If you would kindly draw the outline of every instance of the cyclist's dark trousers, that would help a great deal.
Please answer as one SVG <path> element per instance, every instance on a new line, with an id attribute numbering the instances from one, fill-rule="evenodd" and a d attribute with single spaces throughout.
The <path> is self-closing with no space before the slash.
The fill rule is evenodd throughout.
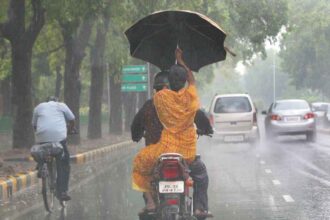
<path id="1" fill-rule="evenodd" d="M 62 157 L 58 157 L 56 160 L 57 172 L 57 190 L 59 196 L 62 192 L 67 192 L 68 190 L 69 179 L 70 173 L 70 155 L 67 147 L 66 140 L 64 140 L 60 142 L 62 144 L 64 152 L 64 154 Z"/>
<path id="2" fill-rule="evenodd" d="M 199 159 L 195 159 L 190 165 L 190 171 L 191 169 L 190 175 L 192 178 L 194 182 L 193 189 L 193 202 L 194 210 L 198 209 L 202 211 L 207 211 L 208 209 L 208 197 L 207 193 L 209 181 L 209 179 L 206 168 L 205 164 Z"/>

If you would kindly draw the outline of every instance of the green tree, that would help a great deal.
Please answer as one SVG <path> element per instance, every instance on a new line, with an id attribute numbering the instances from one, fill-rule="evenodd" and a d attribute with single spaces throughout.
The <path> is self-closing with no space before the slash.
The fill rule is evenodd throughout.
<path id="1" fill-rule="evenodd" d="M 311 89 L 323 93 L 325 96 L 330 97 L 330 63 L 327 61 L 330 54 L 330 44 L 329 40 L 330 36 L 330 6 L 326 0 L 315 1 L 309 0 L 303 0 L 298 4 L 294 1 L 290 1 L 290 14 L 288 27 L 281 45 L 282 49 L 281 56 L 283 59 L 283 69 L 289 73 L 293 80 L 293 83 L 299 88 L 304 88 Z"/>
<path id="2" fill-rule="evenodd" d="M 76 116 L 76 125 L 79 131 L 80 125 L 80 116 L 79 114 L 80 104 L 81 84 L 82 86 L 80 71 L 83 60 L 86 54 L 85 50 L 88 44 L 92 32 L 92 28 L 96 18 L 96 16 L 108 1 L 96 0 L 85 0 L 81 1 L 67 0 L 61 0 L 57 1 L 47 1 L 50 17 L 58 22 L 60 28 L 64 46 L 65 53 L 64 88 L 64 100 Z M 80 143 L 80 135 L 76 135 L 70 139 L 74 143 Z"/>
<path id="3" fill-rule="evenodd" d="M 94 44 L 91 49 L 91 62 L 91 84 L 90 88 L 89 111 L 88 137 L 92 139 L 101 138 L 102 134 L 102 99 L 104 83 L 104 76 L 106 68 L 105 55 L 106 42 L 110 19 L 109 16 L 109 8 L 105 8 L 100 17 L 96 29 L 96 36 L 94 40 Z"/>
<path id="4" fill-rule="evenodd" d="M 14 121 L 13 130 L 13 148 L 24 148 L 29 147 L 33 144 L 34 140 L 33 130 L 31 125 L 32 111 L 31 83 L 32 84 L 31 70 L 32 50 L 39 33 L 45 22 L 45 11 L 40 0 L 33 0 L 29 1 L 21 0 L 10 0 L 8 7 L 8 16 L 6 21 L 0 23 L 0 38 L 4 38 L 10 41 L 11 46 L 12 80 L 12 91 L 13 101 L 12 99 Z"/>

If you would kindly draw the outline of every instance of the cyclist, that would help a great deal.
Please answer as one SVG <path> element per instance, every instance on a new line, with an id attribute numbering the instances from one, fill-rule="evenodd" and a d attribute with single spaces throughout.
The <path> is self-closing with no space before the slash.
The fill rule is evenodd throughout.
<path id="1" fill-rule="evenodd" d="M 57 198 L 62 201 L 68 201 L 72 198 L 67 194 L 68 190 L 69 179 L 70 173 L 70 155 L 68 150 L 66 141 L 67 137 L 67 129 L 70 131 L 74 131 L 74 124 L 75 116 L 66 104 L 59 102 L 57 97 L 52 96 L 47 98 L 47 101 L 42 103 L 35 107 L 33 114 L 32 123 L 35 131 L 36 141 L 39 144 L 51 142 L 59 142 L 63 146 L 64 154 L 60 157 L 56 158 L 57 174 L 57 185 L 56 190 L 57 194 Z M 38 169 L 38 175 L 40 178 L 40 169 Z M 67 124 L 70 126 L 67 128 Z"/>

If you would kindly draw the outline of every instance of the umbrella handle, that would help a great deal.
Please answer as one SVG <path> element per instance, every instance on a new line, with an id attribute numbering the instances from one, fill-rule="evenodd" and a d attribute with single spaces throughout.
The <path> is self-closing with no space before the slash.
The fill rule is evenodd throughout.
<path id="1" fill-rule="evenodd" d="M 231 55 L 231 56 L 236 57 L 236 53 L 233 52 L 228 48 L 224 46 L 224 48 L 226 51 L 227 52 Z"/>
<path id="2" fill-rule="evenodd" d="M 175 59 L 175 63 L 177 66 L 178 62 L 177 59 Z M 177 41 L 177 47 L 175 48 L 179 48 L 179 45 Z"/>

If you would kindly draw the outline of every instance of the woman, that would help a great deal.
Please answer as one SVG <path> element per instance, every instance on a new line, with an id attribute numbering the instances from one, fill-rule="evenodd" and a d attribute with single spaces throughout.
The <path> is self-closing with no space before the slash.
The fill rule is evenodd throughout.
<path id="1" fill-rule="evenodd" d="M 194 120 L 196 112 L 199 108 L 199 103 L 196 86 L 195 85 L 195 79 L 190 69 L 185 64 L 182 58 L 182 50 L 177 48 L 175 53 L 179 65 L 175 65 L 171 67 L 169 75 L 169 83 L 172 90 L 164 89 L 156 93 L 153 98 L 157 113 L 164 128 L 162 132 L 160 141 L 156 144 L 154 144 L 142 149 L 135 158 L 133 164 L 132 185 L 135 190 L 143 192 L 145 197 L 147 200 L 146 210 L 151 211 L 156 208 L 151 194 L 152 188 L 150 184 L 152 180 L 152 172 L 159 156 L 163 153 L 175 152 L 181 154 L 188 163 L 190 163 L 195 159 L 196 151 L 196 141 L 197 143 L 196 130 L 194 124 Z M 188 86 L 185 87 L 186 82 L 188 82 Z"/>

